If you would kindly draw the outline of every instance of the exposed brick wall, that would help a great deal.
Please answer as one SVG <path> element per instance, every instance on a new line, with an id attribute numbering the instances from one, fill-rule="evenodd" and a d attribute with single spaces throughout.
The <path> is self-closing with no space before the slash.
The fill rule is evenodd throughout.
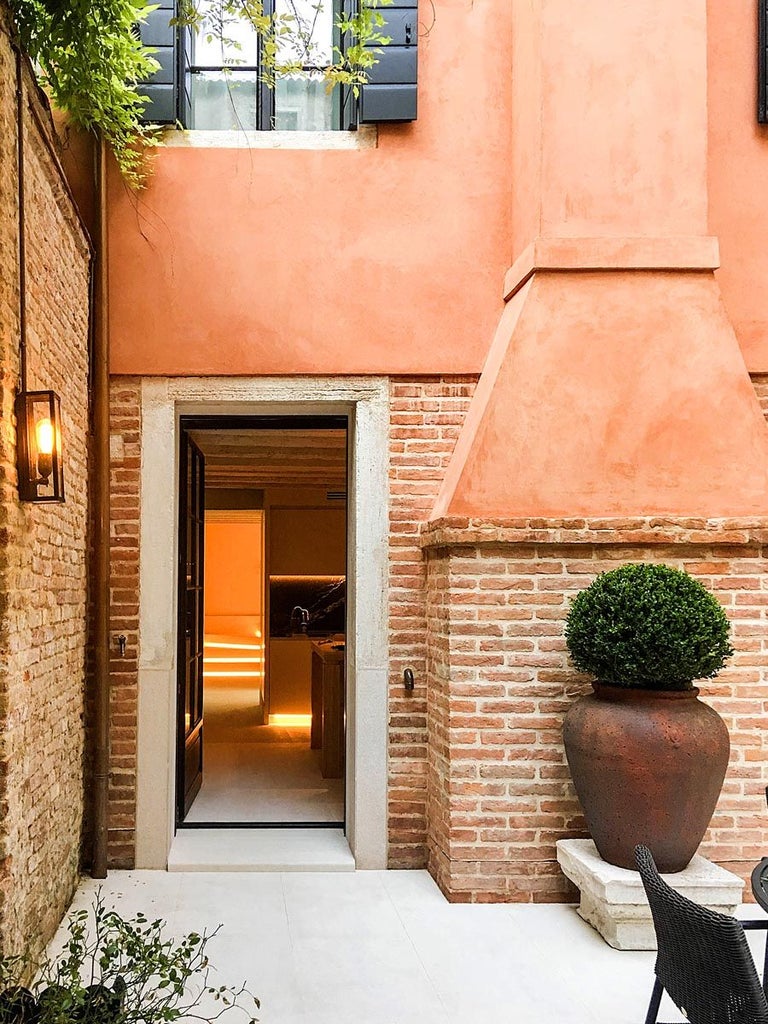
<path id="1" fill-rule="evenodd" d="M 768 418 L 768 375 L 764 374 L 754 374 L 751 379 L 759 402 L 764 415 Z"/>
<path id="2" fill-rule="evenodd" d="M 391 504 L 390 571 L 390 863 L 396 867 L 421 866 L 426 862 L 426 664 L 425 565 L 419 544 L 419 527 L 431 512 L 475 386 L 475 378 L 453 377 L 391 382 L 390 473 Z M 135 817 L 139 554 L 140 379 L 115 377 L 111 389 L 112 503 L 112 683 L 109 848 L 113 866 L 132 866 L 134 856 Z M 412 667 L 417 682 L 414 694 L 406 694 L 402 685 L 403 669 Z M 116 636 L 127 635 L 127 657 L 116 657 Z"/>
<path id="3" fill-rule="evenodd" d="M 45 140 L 47 113 L 30 75 L 26 77 L 25 127 L 27 246 L 28 372 L 29 388 L 53 388 L 61 395 L 67 503 L 48 506 L 18 502 L 13 407 L 19 372 L 17 189 L 14 56 L 7 38 L 7 9 L 0 3 L 0 339 L 2 366 L 2 418 L 0 422 L 0 815 L 0 937 L 4 951 L 38 950 L 51 934 L 67 906 L 77 880 L 82 829 L 86 615 L 87 470 L 89 249 L 70 199 Z M 29 112 L 33 105 L 43 121 L 42 129 Z"/>
<path id="4" fill-rule="evenodd" d="M 426 797 L 427 793 L 425 564 L 419 545 L 420 524 L 429 517 L 476 386 L 475 378 L 449 377 L 412 380 L 392 380 L 390 387 L 390 578 L 389 601 L 390 628 L 389 747 L 389 803 L 390 867 L 420 867 L 426 863 Z M 403 669 L 413 669 L 416 689 L 410 694 L 403 687 Z"/>
<path id="5" fill-rule="evenodd" d="M 135 842 L 138 663 L 139 638 L 138 625 L 139 601 L 139 522 L 141 443 L 140 380 L 133 378 L 112 378 L 110 391 L 111 587 L 110 619 L 111 747 L 109 790 L 108 844 L 110 866 L 133 867 Z M 125 657 L 120 657 L 117 639 L 122 633 L 126 638 Z"/>
<path id="6" fill-rule="evenodd" d="M 592 530 L 582 521 L 573 530 L 541 520 L 531 530 L 494 524 L 432 530 L 428 561 L 429 628 L 430 868 L 445 892 L 455 901 L 550 901 L 573 896 L 555 861 L 555 840 L 587 834 L 564 756 L 561 735 L 562 718 L 574 699 L 590 687 L 569 663 L 562 631 L 571 598 L 600 572 L 628 561 L 658 561 L 680 567 L 698 577 L 720 599 L 733 625 L 734 658 L 717 679 L 702 684 L 702 696 L 722 714 L 731 735 L 731 762 L 721 797 L 702 852 L 745 878 L 768 846 L 768 821 L 764 793 L 768 775 L 768 741 L 764 718 L 768 696 L 767 630 L 768 580 L 763 543 L 768 537 L 765 528 L 748 531 L 702 522 L 694 530 L 669 524 L 658 531 L 647 523 L 605 522 Z M 450 546 L 472 535 L 476 542 L 464 547 Z"/>

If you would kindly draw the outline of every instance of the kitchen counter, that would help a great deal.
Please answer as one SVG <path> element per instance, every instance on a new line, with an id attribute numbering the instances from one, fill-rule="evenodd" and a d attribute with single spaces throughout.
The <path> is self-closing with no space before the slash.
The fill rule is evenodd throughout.
<path id="1" fill-rule="evenodd" d="M 312 642 L 311 696 L 312 712 L 311 747 L 321 751 L 321 770 L 324 778 L 340 778 L 344 776 L 345 754 L 344 708 L 345 704 L 345 643 L 343 637 L 336 636 L 326 640 Z"/>

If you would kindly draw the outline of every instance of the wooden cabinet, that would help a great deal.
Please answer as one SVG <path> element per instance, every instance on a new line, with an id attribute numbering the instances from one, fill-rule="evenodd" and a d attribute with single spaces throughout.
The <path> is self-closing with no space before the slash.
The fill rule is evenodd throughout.
<path id="1" fill-rule="evenodd" d="M 339 644 L 313 643 L 312 648 L 312 668 L 311 691 L 312 718 L 311 743 L 312 749 L 319 749 L 321 754 L 321 771 L 324 778 L 340 778 L 344 776 L 345 755 L 344 702 L 345 680 L 345 654 L 343 648 L 339 650 Z"/>
<path id="2" fill-rule="evenodd" d="M 269 641 L 269 714 L 308 714 L 310 710 L 310 664 L 312 645 L 311 640 L 304 635 L 288 638 L 276 638 Z"/>

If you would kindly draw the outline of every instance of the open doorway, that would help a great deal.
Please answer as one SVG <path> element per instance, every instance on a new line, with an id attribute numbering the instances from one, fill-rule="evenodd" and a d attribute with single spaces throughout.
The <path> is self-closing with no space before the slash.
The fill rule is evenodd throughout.
<path id="1" fill-rule="evenodd" d="M 183 417 L 181 423 L 181 466 L 177 751 L 176 827 L 195 828 L 345 827 L 345 713 L 347 552 L 347 417 L 327 417 Z"/>

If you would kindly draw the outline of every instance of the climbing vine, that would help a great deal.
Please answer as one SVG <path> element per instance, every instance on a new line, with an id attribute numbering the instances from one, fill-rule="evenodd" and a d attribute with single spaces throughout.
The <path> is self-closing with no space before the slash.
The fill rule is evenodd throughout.
<path id="1" fill-rule="evenodd" d="M 147 148 L 159 143 L 158 130 L 140 119 L 146 104 L 140 84 L 158 69 L 158 63 L 139 39 L 138 26 L 155 7 L 146 0 L 10 0 L 21 44 L 32 59 L 41 82 L 57 106 L 68 114 L 74 124 L 89 132 L 100 133 L 110 145 L 125 180 L 133 187 L 142 188 L 147 178 Z M 272 87 L 278 74 L 301 74 L 319 58 L 313 28 L 325 0 L 319 0 L 308 14 L 291 0 L 280 13 L 265 13 L 262 0 L 180 0 L 178 22 L 236 49 L 238 44 L 229 38 L 234 23 L 239 19 L 250 23 L 260 36 L 263 79 Z M 355 95 L 367 80 L 382 45 L 390 41 L 383 33 L 384 19 L 378 7 L 390 5 L 393 0 L 368 0 L 349 13 L 337 16 L 336 26 L 346 45 L 333 47 L 332 61 L 319 69 L 329 90 L 342 84 L 350 87 Z"/>
<path id="2" fill-rule="evenodd" d="M 179 0 L 179 23 L 189 26 L 210 40 L 216 39 L 230 55 L 229 62 L 236 68 L 240 46 L 236 37 L 236 27 L 239 22 L 249 23 L 260 37 L 262 78 L 272 88 L 278 75 L 301 75 L 309 67 L 322 76 L 329 91 L 338 85 L 350 86 L 357 97 L 360 85 L 365 84 L 383 46 L 391 41 L 384 33 L 385 19 L 379 8 L 390 6 L 394 0 L 371 0 L 349 4 L 349 11 L 336 14 L 335 25 L 344 45 L 334 45 L 330 62 L 316 38 L 318 19 L 333 0 L 319 0 L 303 5 L 295 0 L 285 0 L 280 10 L 267 11 L 262 0 Z"/>
<path id="3" fill-rule="evenodd" d="M 148 49 L 141 44 L 135 28 L 152 8 L 145 0 L 10 0 L 21 44 L 33 61 L 40 79 L 56 106 L 66 112 L 74 124 L 89 132 L 100 132 L 111 147 L 124 178 L 135 187 L 141 187 L 146 177 L 146 147 L 156 141 L 156 130 L 142 123 L 140 119 L 145 103 L 137 83 L 150 76 L 159 66 Z"/>

